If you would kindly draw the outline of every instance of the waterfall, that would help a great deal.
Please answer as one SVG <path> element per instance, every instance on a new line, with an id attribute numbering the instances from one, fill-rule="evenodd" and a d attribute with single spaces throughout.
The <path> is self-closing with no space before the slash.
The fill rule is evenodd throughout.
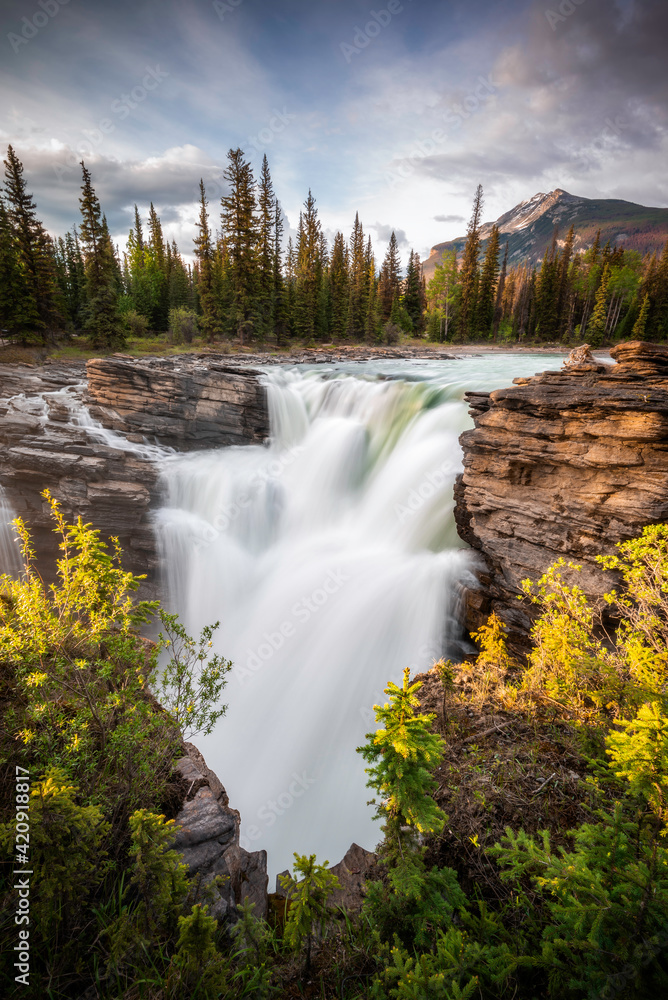
<path id="1" fill-rule="evenodd" d="M 5 574 L 16 577 L 20 574 L 22 566 L 19 546 L 16 538 L 16 532 L 11 523 L 16 515 L 9 504 L 4 488 L 0 484 L 0 576 Z"/>
<path id="2" fill-rule="evenodd" d="M 471 424 L 461 398 L 465 388 L 496 388 L 508 383 L 512 376 L 536 371 L 536 357 L 515 359 L 394 365 L 346 366 L 330 371 L 275 369 L 267 374 L 271 445 L 240 447 L 170 456 L 162 465 L 165 503 L 155 518 L 170 610 L 178 611 L 192 635 L 206 624 L 220 621 L 214 648 L 235 663 L 223 696 L 228 712 L 211 735 L 194 740 L 224 783 L 242 818 L 242 844 L 248 849 L 267 848 L 271 874 L 292 865 L 292 853 L 317 853 L 320 860 L 339 861 L 353 840 L 372 850 L 381 836 L 368 801 L 363 762 L 356 749 L 374 726 L 373 708 L 389 679 L 399 683 L 405 666 L 416 672 L 462 641 L 455 615 L 458 590 L 471 576 L 471 553 L 463 548 L 454 526 L 452 486 L 460 465 L 459 433 Z"/>

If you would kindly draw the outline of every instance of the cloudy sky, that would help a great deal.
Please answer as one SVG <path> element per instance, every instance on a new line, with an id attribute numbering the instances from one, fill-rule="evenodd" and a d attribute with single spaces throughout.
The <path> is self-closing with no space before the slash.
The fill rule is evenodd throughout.
<path id="1" fill-rule="evenodd" d="M 451 0 L 381 0 L 374 5 L 356 0 L 115 0 L 4 0 L 0 16 L 0 143 L 16 146 L 41 215 L 50 232 L 62 233 L 78 220 L 79 161 L 84 156 L 115 237 L 124 243 L 135 201 L 144 211 L 152 199 L 169 234 L 190 255 L 199 178 L 204 180 L 216 214 L 228 148 L 242 146 L 257 169 L 266 151 L 277 193 L 292 230 L 308 188 L 312 188 L 327 233 L 349 232 L 356 211 L 382 254 L 392 228 L 398 233 L 404 258 L 411 247 L 425 257 L 431 245 L 463 233 L 477 183 L 484 185 L 486 221 L 539 192 L 561 187 L 580 196 L 617 198 L 668 207 L 667 70 L 668 4 L 663 0 Z"/>

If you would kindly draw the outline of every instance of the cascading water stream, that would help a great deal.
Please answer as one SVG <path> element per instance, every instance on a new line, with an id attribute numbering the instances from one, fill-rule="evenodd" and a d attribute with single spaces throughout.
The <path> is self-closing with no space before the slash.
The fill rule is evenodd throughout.
<path id="1" fill-rule="evenodd" d="M 20 551 L 16 537 L 16 532 L 11 523 L 16 516 L 8 501 L 3 488 L 0 484 L 0 576 L 6 574 L 17 578 L 20 573 L 22 566 L 20 555 Z"/>
<path id="2" fill-rule="evenodd" d="M 267 848 L 271 874 L 291 865 L 294 851 L 337 862 L 353 841 L 372 849 L 380 838 L 368 801 L 363 761 L 355 751 L 374 724 L 372 705 L 382 699 L 387 680 L 400 682 L 404 666 L 419 671 L 462 640 L 456 618 L 457 588 L 469 577 L 472 554 L 460 545 L 452 515 L 452 486 L 460 465 L 459 435 L 470 423 L 462 398 L 465 388 L 497 388 L 538 369 L 536 356 L 463 361 L 339 366 L 339 371 L 275 370 L 267 374 L 272 438 L 269 447 L 250 446 L 172 456 L 163 465 L 165 505 L 155 518 L 170 610 L 178 610 L 191 634 L 220 619 L 214 648 L 235 663 L 223 698 L 230 707 L 212 735 L 195 739 L 211 766 L 220 776 L 242 818 L 242 845 L 249 849 Z"/>

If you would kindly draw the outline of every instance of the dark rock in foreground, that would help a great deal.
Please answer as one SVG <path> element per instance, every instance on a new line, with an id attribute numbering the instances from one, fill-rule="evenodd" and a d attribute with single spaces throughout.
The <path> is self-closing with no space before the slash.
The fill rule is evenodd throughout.
<path id="1" fill-rule="evenodd" d="M 214 772 L 209 769 L 203 757 L 193 744 L 185 743 L 187 754 L 176 763 L 175 770 L 188 786 L 188 791 L 175 823 L 178 828 L 173 846 L 182 854 L 190 878 L 200 877 L 202 886 L 209 886 L 217 876 L 223 876 L 221 884 L 213 890 L 215 900 L 209 911 L 219 921 L 234 921 L 236 917 L 236 906 L 246 901 L 255 905 L 254 914 L 259 919 L 267 916 L 267 851 L 246 852 L 239 844 L 240 817 L 238 811 L 231 809 L 226 791 Z"/>

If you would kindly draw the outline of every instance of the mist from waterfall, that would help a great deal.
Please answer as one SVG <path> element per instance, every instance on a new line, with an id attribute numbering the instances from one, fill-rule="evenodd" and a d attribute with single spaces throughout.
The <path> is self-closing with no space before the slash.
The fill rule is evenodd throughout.
<path id="1" fill-rule="evenodd" d="M 400 683 L 404 667 L 424 671 L 445 651 L 457 651 L 463 640 L 455 613 L 462 583 L 471 583 L 471 553 L 461 545 L 454 525 L 452 488 L 461 460 L 458 436 L 471 423 L 462 399 L 465 388 L 488 389 L 507 385 L 513 376 L 534 373 L 548 359 L 525 356 L 439 362 L 348 364 L 331 370 L 275 369 L 267 374 L 272 442 L 267 446 L 236 447 L 173 456 L 163 463 L 164 506 L 155 517 L 169 609 L 179 612 L 191 634 L 220 619 L 214 648 L 235 663 L 223 696 L 229 710 L 212 735 L 195 740 L 242 815 L 242 846 L 268 849 L 270 874 L 292 865 L 293 853 L 317 853 L 319 860 L 339 861 L 353 840 L 372 850 L 381 836 L 368 801 L 363 762 L 356 749 L 374 726 L 373 704 L 382 701 L 388 679 Z"/>

